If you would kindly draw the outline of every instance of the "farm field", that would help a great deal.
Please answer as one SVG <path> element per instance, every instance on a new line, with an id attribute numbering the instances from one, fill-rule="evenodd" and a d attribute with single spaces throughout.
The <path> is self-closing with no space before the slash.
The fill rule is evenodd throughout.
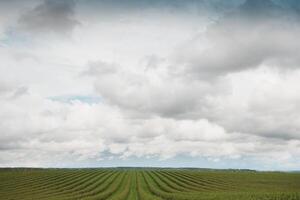
<path id="1" fill-rule="evenodd" d="M 296 200 L 300 199 L 300 173 L 261 172 L 243 171 L 206 171 L 183 169 L 0 169 L 0 200 L 25 200 L 29 199 L 62 200 L 72 200 L 76 199 L 93 200 L 168 200 L 239 200 Z"/>

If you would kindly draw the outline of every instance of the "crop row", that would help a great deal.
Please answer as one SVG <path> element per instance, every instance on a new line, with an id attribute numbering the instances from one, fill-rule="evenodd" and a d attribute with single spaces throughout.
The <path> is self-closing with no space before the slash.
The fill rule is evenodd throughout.
<path id="1" fill-rule="evenodd" d="M 53 169 L 51 170 L 35 170 L 29 171 L 15 170 L 10 170 L 0 171 L 0 199 L 10 200 L 15 199 L 67 200 L 81 199 L 88 200 L 203 200 L 237 200 L 241 199 L 246 200 L 300 200 L 300 174 L 284 173 L 261 173 L 239 172 L 205 172 L 189 170 L 139 170 L 93 169 Z"/>

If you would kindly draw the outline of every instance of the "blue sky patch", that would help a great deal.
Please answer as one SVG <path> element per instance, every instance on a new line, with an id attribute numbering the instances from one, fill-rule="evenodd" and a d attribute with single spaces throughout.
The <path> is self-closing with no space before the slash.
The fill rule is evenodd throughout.
<path id="1" fill-rule="evenodd" d="M 72 103 L 74 101 L 79 101 L 83 103 L 92 104 L 96 104 L 101 102 L 101 98 L 99 96 L 89 95 L 65 95 L 61 96 L 57 96 L 47 98 L 53 101 L 56 101 L 64 103 Z"/>

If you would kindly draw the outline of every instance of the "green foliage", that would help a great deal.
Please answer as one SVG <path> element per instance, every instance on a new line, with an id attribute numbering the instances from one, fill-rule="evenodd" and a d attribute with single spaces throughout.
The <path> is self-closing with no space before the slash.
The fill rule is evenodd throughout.
<path id="1" fill-rule="evenodd" d="M 76 199 L 93 200 L 181 200 L 300 200 L 300 173 L 294 173 L 266 172 L 242 171 L 223 171 L 184 169 L 157 169 L 153 168 L 143 169 L 131 169 L 122 168 L 118 169 L 0 169 L 0 200 L 25 200 L 29 199 L 52 200 L 72 200 Z"/>

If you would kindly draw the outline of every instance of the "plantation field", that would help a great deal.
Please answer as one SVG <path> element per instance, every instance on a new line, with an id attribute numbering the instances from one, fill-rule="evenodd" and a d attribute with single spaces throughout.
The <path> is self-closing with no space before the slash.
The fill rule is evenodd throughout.
<path id="1" fill-rule="evenodd" d="M 300 173 L 294 173 L 264 172 L 240 171 L 206 171 L 182 169 L 0 169 L 0 199 L 7 200 L 47 199 L 52 200 L 72 200 L 76 199 L 95 200 L 107 199 L 108 200 L 172 200 L 208 200 L 212 199 L 221 200 L 248 200 L 252 199 L 267 200 L 300 200 Z"/>

